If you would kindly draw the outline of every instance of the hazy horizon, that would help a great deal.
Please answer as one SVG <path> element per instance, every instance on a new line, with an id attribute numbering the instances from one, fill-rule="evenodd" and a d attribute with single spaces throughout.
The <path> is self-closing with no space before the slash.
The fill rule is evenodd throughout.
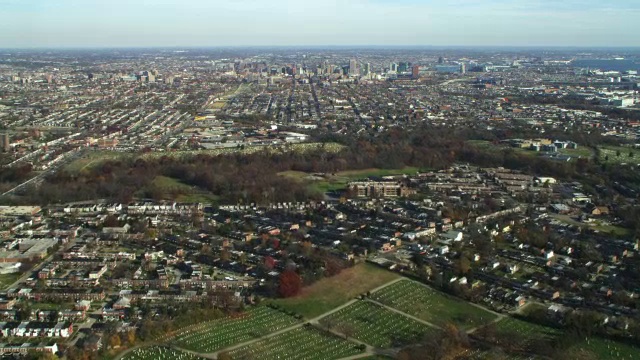
<path id="1" fill-rule="evenodd" d="M 160 0 L 151 4 L 124 0 L 102 1 L 56 0 L 0 0 L 0 48 L 52 49 L 59 48 L 126 48 L 209 47 L 332 47 L 347 46 L 370 47 L 525 47 L 617 48 L 638 47 L 635 35 L 639 30 L 640 0 L 582 1 L 456 0 L 445 3 L 428 0 L 349 0 L 306 1 L 274 0 L 269 2 L 254 0 L 219 1 L 193 0 Z"/>

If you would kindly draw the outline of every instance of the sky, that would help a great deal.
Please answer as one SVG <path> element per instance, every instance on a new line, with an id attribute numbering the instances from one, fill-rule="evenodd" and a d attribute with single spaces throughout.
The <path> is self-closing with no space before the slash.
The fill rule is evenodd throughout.
<path id="1" fill-rule="evenodd" d="M 640 0 L 294 0 L 30 0 L 0 0 L 0 48 L 156 47 L 235 46 L 411 45 L 438 46 L 640 46 Z"/>

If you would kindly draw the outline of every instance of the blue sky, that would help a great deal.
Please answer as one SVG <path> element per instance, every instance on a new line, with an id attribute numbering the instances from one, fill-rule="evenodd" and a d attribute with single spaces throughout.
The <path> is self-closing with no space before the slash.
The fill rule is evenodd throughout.
<path id="1" fill-rule="evenodd" d="M 87 0 L 0 0 L 0 47 L 77 47 L 152 46 L 342 45 L 528 46 L 640 46 L 640 0 L 527 0 L 295 0 Z"/>

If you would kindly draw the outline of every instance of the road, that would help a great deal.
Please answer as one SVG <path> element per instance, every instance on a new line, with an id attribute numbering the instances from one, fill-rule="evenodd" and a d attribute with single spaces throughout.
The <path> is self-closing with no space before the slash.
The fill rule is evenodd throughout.
<path id="1" fill-rule="evenodd" d="M 72 150 L 66 158 L 55 163 L 53 166 L 39 174 L 30 179 L 29 179 L 13 188 L 1 194 L 0 197 L 9 195 L 14 194 L 21 189 L 31 184 L 37 184 L 41 181 L 45 179 L 45 177 L 53 173 L 67 164 L 71 162 L 80 157 L 83 151 L 78 151 Z"/>
<path id="2" fill-rule="evenodd" d="M 209 353 L 199 353 L 181 348 L 175 345 L 169 345 L 174 349 L 209 359 L 217 359 L 220 353 L 226 353 L 264 340 L 269 339 L 306 325 L 310 323 L 317 327 L 321 327 L 320 320 L 337 312 L 359 301 L 363 301 L 358 299 L 353 299 L 333 309 L 307 321 L 293 325 L 269 334 Z M 395 354 L 402 349 L 379 349 L 353 338 L 348 338 L 352 342 L 363 345 L 366 347 L 363 353 L 347 357 L 339 360 L 353 360 L 375 355 L 386 355 Z M 434 328 L 440 329 L 441 327 L 371 299 L 363 300 L 368 301 L 400 315 Z M 142 344 L 127 350 L 116 357 L 115 360 L 119 360 L 132 351 L 139 348 L 156 345 L 167 345 L 167 342 L 158 342 Z M 393 284 L 400 281 L 413 281 L 402 277 L 400 277 L 376 288 L 370 291 L 373 293 Z M 474 306 L 498 316 L 492 323 L 498 322 L 506 317 L 506 315 L 495 312 L 479 305 L 470 303 Z M 338 336 L 343 337 L 345 335 L 335 330 L 328 330 Z M 466 332 L 471 333 L 480 327 L 475 327 Z M 427 285 L 414 281 L 414 282 L 430 289 Z"/>
<path id="3" fill-rule="evenodd" d="M 306 325 L 306 323 L 318 324 L 321 319 L 334 313 L 360 300 L 354 299 L 344 304 L 318 316 L 301 323 L 293 325 L 275 332 L 241 343 L 210 353 L 198 353 L 175 346 L 171 346 L 177 350 L 179 350 L 199 356 L 211 359 L 217 359 L 217 357 L 220 353 L 232 351 L 239 348 L 250 345 L 263 340 L 271 338 Z M 354 339 L 349 339 L 355 342 L 366 346 L 365 352 L 351 357 L 346 358 L 343 360 L 354 359 L 374 355 L 376 354 L 376 350 L 370 346 Z M 126 350 L 117 356 L 114 360 L 119 360 L 132 351 L 139 348 L 156 345 L 166 345 L 166 342 L 153 342 L 139 345 Z M 372 290 L 372 292 L 377 291 L 385 287 L 393 284 L 404 279 L 405 278 L 398 278 L 380 286 Z M 335 331 L 331 331 L 335 334 L 341 336 L 345 336 Z"/>
<path id="4" fill-rule="evenodd" d="M 59 252 L 69 248 L 75 245 L 75 240 L 71 240 L 71 241 L 58 251 L 50 255 L 24 274 L 12 284 L 4 288 L 9 289 L 17 287 L 21 283 L 28 279 L 33 273 L 41 269 L 45 263 L 49 263 L 54 256 Z"/>

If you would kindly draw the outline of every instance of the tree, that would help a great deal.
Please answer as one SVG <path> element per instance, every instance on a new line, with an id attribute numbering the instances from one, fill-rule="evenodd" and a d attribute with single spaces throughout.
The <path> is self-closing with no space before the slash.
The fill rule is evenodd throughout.
<path id="1" fill-rule="evenodd" d="M 458 273 L 458 274 L 462 275 L 467 273 L 470 269 L 470 263 L 469 259 L 465 256 L 461 255 L 456 264 L 456 269 Z"/>
<path id="2" fill-rule="evenodd" d="M 136 340 L 136 334 L 134 330 L 129 330 L 127 333 L 127 342 L 130 346 L 131 345 L 135 344 Z"/>
<path id="3" fill-rule="evenodd" d="M 232 360 L 232 358 L 230 354 L 226 352 L 221 352 L 217 357 L 218 360 Z"/>
<path id="4" fill-rule="evenodd" d="M 269 256 L 265 256 L 264 261 L 264 265 L 266 269 L 271 270 L 275 267 L 276 263 L 276 261 L 273 257 Z"/>
<path id="5" fill-rule="evenodd" d="M 286 270 L 280 275 L 279 280 L 279 284 L 278 291 L 281 297 L 285 298 L 290 297 L 297 295 L 300 291 L 302 287 L 302 280 L 300 276 L 296 272 L 292 270 Z"/>
<path id="6" fill-rule="evenodd" d="M 121 346 L 121 342 L 120 338 L 116 333 L 109 338 L 109 342 L 108 343 L 110 348 L 118 348 Z"/>

